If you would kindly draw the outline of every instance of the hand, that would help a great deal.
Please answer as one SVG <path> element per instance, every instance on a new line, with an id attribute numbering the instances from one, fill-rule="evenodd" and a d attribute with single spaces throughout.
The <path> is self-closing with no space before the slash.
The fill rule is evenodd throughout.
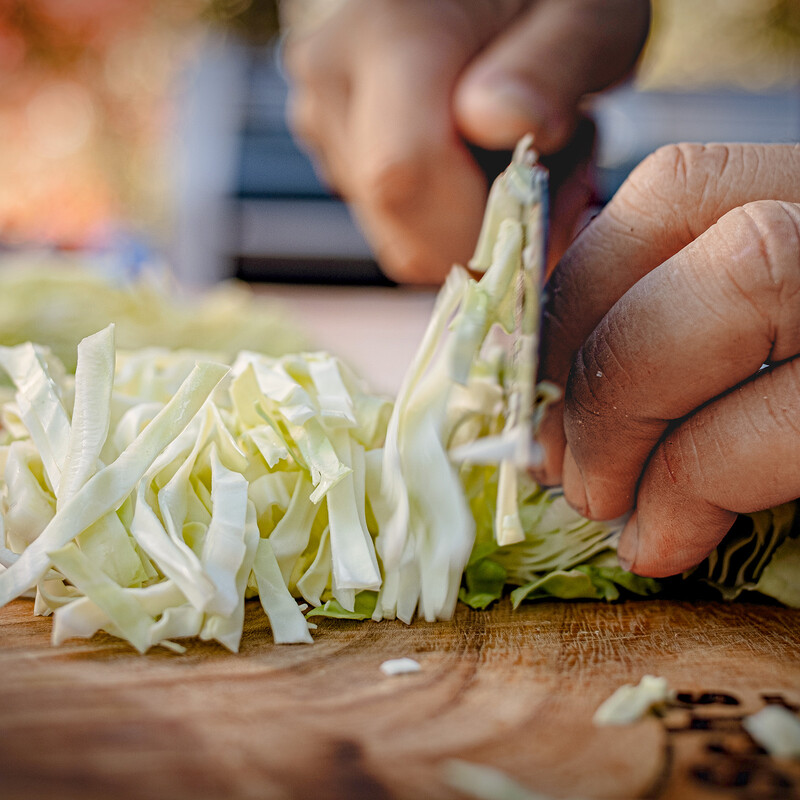
<path id="1" fill-rule="evenodd" d="M 487 194 L 486 181 L 464 141 L 489 149 L 510 149 L 528 130 L 535 134 L 535 146 L 544 154 L 554 153 L 568 145 L 579 118 L 578 106 L 584 96 L 607 86 L 629 73 L 643 43 L 650 20 L 647 0 L 348 0 L 319 27 L 287 37 L 286 66 L 293 83 L 288 111 L 293 128 L 310 150 L 325 178 L 350 202 L 385 272 L 398 280 L 423 283 L 441 282 L 454 262 L 467 263 L 476 242 Z M 568 227 L 578 213 L 561 212 L 557 217 Z M 580 180 L 570 191 L 580 194 Z"/>
<path id="2" fill-rule="evenodd" d="M 591 519 L 611 519 L 632 511 L 619 543 L 619 560 L 638 574 L 657 577 L 678 573 L 700 562 L 721 540 L 738 514 L 763 509 L 800 497 L 800 145 L 681 145 L 662 148 L 640 165 L 599 216 L 577 238 L 552 275 L 544 321 L 541 376 L 565 387 L 565 402 L 549 411 L 540 432 L 547 458 L 538 479 L 547 484 L 563 483 L 566 500 Z"/>

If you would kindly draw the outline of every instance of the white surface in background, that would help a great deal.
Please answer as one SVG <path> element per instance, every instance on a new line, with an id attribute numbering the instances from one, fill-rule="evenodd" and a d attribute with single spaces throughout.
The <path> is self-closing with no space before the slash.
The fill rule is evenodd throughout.
<path id="1" fill-rule="evenodd" d="M 367 383 L 371 391 L 395 396 L 406 369 L 420 342 L 433 308 L 435 291 L 392 288 L 356 287 L 286 286 L 267 285 L 264 292 L 283 303 L 316 346 L 331 353 L 350 365 Z"/>
<path id="2" fill-rule="evenodd" d="M 682 142 L 737 142 L 794 143 L 800 139 L 800 92 L 797 87 L 769 92 L 726 91 L 686 92 L 639 91 L 627 84 L 598 96 L 593 100 L 592 113 L 599 130 L 598 166 L 602 168 L 631 168 L 656 149 L 666 144 Z"/>

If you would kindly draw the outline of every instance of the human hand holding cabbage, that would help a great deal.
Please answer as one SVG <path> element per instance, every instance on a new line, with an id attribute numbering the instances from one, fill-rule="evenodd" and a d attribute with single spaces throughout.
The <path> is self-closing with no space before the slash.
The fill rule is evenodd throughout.
<path id="1" fill-rule="evenodd" d="M 589 196 L 586 168 L 592 136 L 578 120 L 581 98 L 619 80 L 631 69 L 647 33 L 650 5 L 644 0 L 504 0 L 495 3 L 484 0 L 346 0 L 313 29 L 290 30 L 285 59 L 292 82 L 290 113 L 292 124 L 329 182 L 350 202 L 385 272 L 401 282 L 440 283 L 454 263 L 466 263 L 474 246 L 487 196 L 486 180 L 465 142 L 489 149 L 510 150 L 525 133 L 534 133 L 536 149 L 546 155 L 567 149 L 571 169 L 557 197 L 552 218 L 561 223 L 551 234 L 551 252 L 564 248 Z"/>
<path id="2" fill-rule="evenodd" d="M 789 147 L 665 148 L 645 162 L 604 212 L 567 253 L 549 287 L 552 298 L 545 321 L 543 377 L 566 388 L 566 417 L 562 427 L 559 403 L 546 419 L 541 438 L 549 453 L 539 477 L 550 486 L 563 482 L 567 499 L 587 516 L 610 520 L 635 509 L 619 545 L 622 561 L 644 575 L 666 576 L 696 565 L 717 545 L 738 514 L 772 506 L 800 495 L 800 475 L 793 465 L 796 440 L 784 399 L 791 400 L 794 348 L 790 300 L 772 285 L 771 260 L 790 271 L 797 258 L 797 235 L 784 202 L 798 203 L 798 154 Z M 634 60 L 648 19 L 642 3 L 603 5 L 604 24 L 590 24 L 592 3 L 529 3 L 481 4 L 419 3 L 390 4 L 350 0 L 321 27 L 290 42 L 288 63 L 295 80 L 292 108 L 294 124 L 359 216 L 386 271 L 404 281 L 441 279 L 453 261 L 465 262 L 481 214 L 485 189 L 461 137 L 488 147 L 508 147 L 526 130 L 534 130 L 536 146 L 546 153 L 562 147 L 572 135 L 579 96 L 619 78 Z M 551 217 L 570 230 L 580 203 L 580 181 L 572 180 L 556 203 Z M 529 90 L 526 104 L 503 86 Z M 753 379 L 765 360 L 772 368 Z M 560 251 L 558 230 L 550 251 Z M 625 26 L 609 23 L 627 15 Z"/>
<path id="3" fill-rule="evenodd" d="M 659 577 L 678 573 L 700 562 L 723 538 L 737 515 L 773 506 L 800 496 L 800 400 L 800 145 L 679 145 L 660 149 L 637 168 L 607 207 L 571 246 L 549 281 L 540 376 L 564 388 L 565 401 L 551 407 L 539 433 L 547 455 L 537 478 L 548 485 L 562 483 L 567 501 L 591 519 L 611 519 L 632 511 L 617 548 L 620 561 L 638 574 Z"/>
<path id="4" fill-rule="evenodd" d="M 144 650 L 157 643 L 178 650 L 177 637 L 213 638 L 235 651 L 242 636 L 245 599 L 258 592 L 276 642 L 309 642 L 308 625 L 296 597 L 314 607 L 309 616 L 450 619 L 458 599 L 482 609 L 509 593 L 512 604 L 549 597 L 616 600 L 623 595 L 649 596 L 666 586 L 623 570 L 673 572 L 696 562 L 723 536 L 735 511 L 771 507 L 748 516 L 703 565 L 684 574 L 685 585 L 710 584 L 727 600 L 751 590 L 799 608 L 800 541 L 794 534 L 797 503 L 773 504 L 796 495 L 791 418 L 785 436 L 773 417 L 758 418 L 759 395 L 782 413 L 792 407 L 792 318 L 797 246 L 796 164 L 800 148 L 666 148 L 646 163 L 566 256 L 552 282 L 543 366 L 545 376 L 566 384 L 567 458 L 560 415 L 547 418 L 541 438 L 549 448 L 541 480 L 564 479 L 569 499 L 592 517 L 629 510 L 641 469 L 636 511 L 646 546 L 631 556 L 630 527 L 620 543 L 618 522 L 592 522 L 568 507 L 562 490 L 545 491 L 519 471 L 518 449 L 502 445 L 531 442 L 527 426 L 513 424 L 530 382 L 519 347 L 536 335 L 517 314 L 519 285 L 533 285 L 541 183 L 524 140 L 492 193 L 481 240 L 492 252 L 480 281 L 459 267 L 450 273 L 395 403 L 369 395 L 334 357 L 324 353 L 291 354 L 279 359 L 241 351 L 229 369 L 196 353 L 142 350 L 116 360 L 113 325 L 81 341 L 74 377 L 43 347 L 29 343 L 0 348 L 0 358 L 16 389 L 3 404 L 0 605 L 35 587 L 35 612 L 55 614 L 55 642 L 105 629 Z M 669 448 L 683 436 L 698 442 L 699 479 Z M 673 483 L 648 464 L 649 448 L 665 451 Z M 493 335 L 498 325 L 521 335 L 508 349 Z M 593 469 L 583 501 L 575 469 Z M 576 352 L 584 355 L 570 382 L 565 377 Z M 753 377 L 764 359 L 776 363 L 770 374 Z M 729 506 L 712 492 L 737 493 Z M 726 379 L 744 388 L 725 394 Z"/>

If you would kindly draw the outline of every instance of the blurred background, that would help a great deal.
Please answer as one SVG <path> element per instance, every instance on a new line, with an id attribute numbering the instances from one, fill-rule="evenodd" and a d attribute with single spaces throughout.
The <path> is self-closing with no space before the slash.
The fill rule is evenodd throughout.
<path id="1" fill-rule="evenodd" d="M 0 252 L 7 256 L 30 250 L 95 254 L 113 262 L 117 270 L 133 274 L 152 261 L 169 262 L 183 283 L 205 285 L 227 277 L 294 283 L 384 283 L 344 205 L 319 182 L 308 160 L 293 142 L 284 122 L 286 87 L 280 72 L 278 15 L 274 2 L 263 0 L 0 0 Z M 655 0 L 653 30 L 635 81 L 597 99 L 593 110 L 599 125 L 598 184 L 601 201 L 609 197 L 634 165 L 660 144 L 676 141 L 742 141 L 795 142 L 800 140 L 800 0 Z"/>

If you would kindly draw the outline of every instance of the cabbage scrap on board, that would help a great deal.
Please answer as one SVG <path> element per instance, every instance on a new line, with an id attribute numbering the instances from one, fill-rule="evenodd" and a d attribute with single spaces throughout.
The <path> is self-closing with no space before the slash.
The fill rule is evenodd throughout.
<path id="1" fill-rule="evenodd" d="M 621 686 L 598 707 L 593 716 L 594 725 L 601 726 L 627 725 L 640 720 L 651 713 L 658 713 L 674 700 L 675 694 L 663 676 L 643 675 L 638 684 L 626 684 Z"/>
<path id="2" fill-rule="evenodd" d="M 180 650 L 179 638 L 196 637 L 239 649 L 246 599 L 258 597 L 276 643 L 310 643 L 313 617 L 450 619 L 459 598 L 476 609 L 488 606 L 510 587 L 513 604 L 545 597 L 615 600 L 623 594 L 649 595 L 661 590 L 661 583 L 624 572 L 615 556 L 620 524 L 588 521 L 569 508 L 560 491 L 538 488 L 526 471 L 538 455 L 532 432 L 553 389 L 534 386 L 546 184 L 525 141 L 493 188 L 473 267 L 484 274 L 478 279 L 456 266 L 441 291 L 425 335 L 394 403 L 370 393 L 356 375 L 331 355 L 315 351 L 274 356 L 243 349 L 231 360 L 189 351 L 158 349 L 117 350 L 113 324 L 81 340 L 74 373 L 47 347 L 29 343 L 0 348 L 0 366 L 15 388 L 0 408 L 0 606 L 21 595 L 34 596 L 34 613 L 53 616 L 54 642 L 108 631 L 143 652 L 157 644 Z M 752 531 L 741 530 L 689 578 L 715 586 L 727 596 L 752 589 L 797 606 L 798 542 L 793 532 L 794 504 L 753 516 Z"/>

